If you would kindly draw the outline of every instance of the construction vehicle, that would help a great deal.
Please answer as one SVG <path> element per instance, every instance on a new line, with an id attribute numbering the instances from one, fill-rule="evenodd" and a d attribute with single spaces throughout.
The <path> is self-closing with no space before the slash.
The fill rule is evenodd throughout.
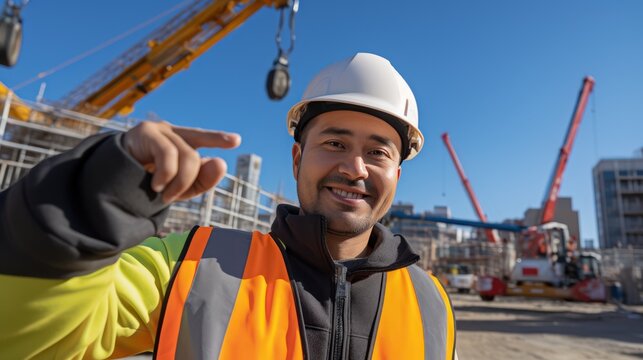
<path id="1" fill-rule="evenodd" d="M 476 289 L 482 300 L 491 301 L 497 296 L 521 296 L 589 302 L 606 302 L 606 287 L 601 278 L 600 256 L 596 253 L 588 252 L 570 251 L 568 244 L 570 239 L 566 224 L 550 222 L 545 224 L 528 228 L 523 235 L 537 237 L 547 244 L 547 252 L 537 257 L 525 257 L 518 259 L 508 280 L 486 275 L 479 276 L 476 285 Z"/>
<path id="2" fill-rule="evenodd" d="M 568 127 L 563 143 L 561 147 L 542 202 L 539 225 L 545 224 L 554 221 L 555 207 L 562 182 L 563 175 L 572 150 L 573 144 L 583 116 L 589 97 L 594 87 L 595 81 L 590 75 L 584 78 L 573 115 Z M 538 249 L 543 247 L 542 240 L 537 241 L 531 241 L 527 243 L 529 247 L 527 250 L 529 254 L 533 256 Z M 567 245 L 571 251 L 577 247 L 577 239 L 570 238 Z"/>
<path id="3" fill-rule="evenodd" d="M 521 236 L 523 245 L 522 255 L 516 264 L 507 282 L 491 276 L 479 276 L 477 289 L 482 299 L 489 301 L 500 295 L 514 295 L 564 299 L 582 301 L 606 301 L 606 288 L 600 277 L 600 258 L 597 254 L 577 251 L 577 240 L 570 236 L 567 226 L 553 221 L 555 207 L 565 168 L 590 94 L 594 85 L 594 79 L 588 76 L 584 79 L 570 123 L 562 145 L 544 197 L 539 225 L 530 227 Z"/>
<path id="4" fill-rule="evenodd" d="M 459 293 L 469 293 L 475 287 L 476 277 L 469 266 L 465 264 L 449 264 L 446 269 L 445 272 L 446 283 L 445 286 L 454 289 Z"/>

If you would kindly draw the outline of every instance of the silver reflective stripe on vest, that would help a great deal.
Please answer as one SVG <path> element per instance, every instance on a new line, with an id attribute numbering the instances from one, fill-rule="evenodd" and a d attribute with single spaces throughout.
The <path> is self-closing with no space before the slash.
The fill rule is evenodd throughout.
<path id="1" fill-rule="evenodd" d="M 184 308 L 177 344 L 176 359 L 196 359 L 217 358 L 220 352 L 224 338 L 233 309 L 248 255 L 253 233 L 230 229 L 214 228 L 211 234 L 197 269 L 194 281 Z"/>
<path id="2" fill-rule="evenodd" d="M 424 334 L 425 359 L 435 360 L 438 359 L 445 359 L 447 351 L 446 349 L 447 339 L 447 316 L 446 305 L 433 281 L 429 277 L 418 265 L 412 265 L 407 268 L 414 286 L 416 295 L 420 309 Z"/>

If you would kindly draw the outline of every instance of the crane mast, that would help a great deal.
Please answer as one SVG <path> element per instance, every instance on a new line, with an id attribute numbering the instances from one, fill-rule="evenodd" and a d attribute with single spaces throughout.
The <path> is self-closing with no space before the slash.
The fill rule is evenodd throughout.
<path id="1" fill-rule="evenodd" d="M 446 132 L 442 134 L 442 139 L 446 147 L 455 166 L 464 187 L 478 217 L 482 223 L 487 223 L 487 218 L 482 209 L 480 204 L 477 199 L 470 183 L 464 172 L 463 168 L 455 151 L 451 143 L 449 135 Z M 491 229 L 486 227 L 485 233 L 489 241 L 493 243 L 498 243 L 497 234 Z"/>
<path id="2" fill-rule="evenodd" d="M 555 207 L 563 176 L 573 145 L 581 121 L 587 104 L 590 93 L 592 92 L 595 81 L 590 75 L 584 78 L 582 87 L 579 93 L 574 112 L 569 125 L 563 144 L 561 148 L 547 188 L 543 202 L 540 221 L 540 225 L 553 221 L 555 213 Z"/>
<path id="3" fill-rule="evenodd" d="M 118 57 L 63 98 L 60 105 L 80 112 L 104 118 L 111 118 L 117 115 L 125 115 L 131 112 L 135 103 L 176 73 L 187 68 L 193 61 L 264 6 L 283 7 L 289 4 L 289 0 L 196 0 L 158 29 Z"/>

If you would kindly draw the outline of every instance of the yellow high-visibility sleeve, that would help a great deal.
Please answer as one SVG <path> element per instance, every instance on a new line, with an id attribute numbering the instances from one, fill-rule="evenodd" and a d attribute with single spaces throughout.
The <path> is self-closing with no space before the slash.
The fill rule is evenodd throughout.
<path id="1" fill-rule="evenodd" d="M 181 234 L 174 234 L 162 239 L 150 238 L 123 253 L 117 262 L 90 274 L 68 279 L 53 279 L 0 275 L 0 351 L 2 359 L 99 359 L 121 357 L 152 350 L 164 297 L 172 271 L 188 236 L 188 232 Z"/>

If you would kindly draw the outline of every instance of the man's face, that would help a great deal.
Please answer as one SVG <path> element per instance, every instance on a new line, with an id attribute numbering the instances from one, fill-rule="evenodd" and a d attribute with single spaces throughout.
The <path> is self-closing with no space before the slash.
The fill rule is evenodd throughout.
<path id="1" fill-rule="evenodd" d="M 318 214 L 326 217 L 329 232 L 340 235 L 356 235 L 368 230 L 384 215 L 392 203 L 400 173 L 400 158 L 401 140 L 395 129 L 379 118 L 364 113 L 351 111 L 334 111 L 319 115 L 307 125 L 302 136 L 302 142 L 293 144 L 293 169 L 301 208 L 305 214 Z"/>

